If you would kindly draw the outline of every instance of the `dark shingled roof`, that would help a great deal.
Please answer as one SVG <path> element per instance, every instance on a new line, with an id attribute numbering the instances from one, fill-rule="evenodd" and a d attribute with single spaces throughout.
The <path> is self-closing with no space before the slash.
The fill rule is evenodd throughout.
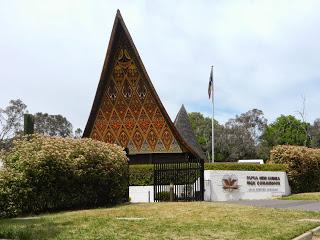
<path id="1" fill-rule="evenodd" d="M 205 155 L 201 147 L 196 140 L 196 137 L 193 130 L 189 119 L 188 114 L 184 106 L 185 105 L 182 105 L 178 113 L 174 122 L 174 124 L 176 128 L 182 137 L 195 152 L 203 159 L 205 159 Z"/>

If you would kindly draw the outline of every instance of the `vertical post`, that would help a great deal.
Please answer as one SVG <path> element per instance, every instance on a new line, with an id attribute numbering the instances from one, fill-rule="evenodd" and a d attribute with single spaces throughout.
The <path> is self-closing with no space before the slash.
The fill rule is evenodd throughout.
<path id="1" fill-rule="evenodd" d="M 124 151 L 126 154 L 127 159 L 128 157 L 127 168 L 127 190 L 125 196 L 125 198 L 124 196 L 126 202 L 130 202 L 130 188 L 129 190 L 130 186 L 130 168 L 129 166 L 130 162 L 129 153 L 129 149 L 127 148 L 125 148 Z"/>
<path id="2" fill-rule="evenodd" d="M 170 186 L 170 202 L 173 202 L 174 200 L 174 185 L 171 181 Z"/>
<path id="3" fill-rule="evenodd" d="M 34 132 L 34 118 L 32 114 L 24 114 L 24 133 L 25 135 L 29 134 L 33 134 Z"/>
<path id="4" fill-rule="evenodd" d="M 200 175 L 200 200 L 203 201 L 204 199 L 204 160 L 201 159 L 200 162 L 201 166 Z"/>
<path id="5" fill-rule="evenodd" d="M 190 198 L 188 188 L 189 188 L 190 178 L 189 163 L 189 157 L 188 155 L 186 156 L 187 160 L 186 164 L 187 174 L 187 181 L 185 190 L 186 196 L 186 200 L 189 200 L 189 196 Z"/>
<path id="6" fill-rule="evenodd" d="M 157 188 L 156 190 L 157 185 L 157 181 L 155 180 L 157 180 L 156 169 L 156 164 L 157 163 L 153 162 L 153 190 L 154 190 L 153 192 L 154 196 L 153 194 L 154 198 L 154 202 L 157 202 L 156 198 Z"/>
<path id="7" fill-rule="evenodd" d="M 125 201 L 128 202 L 130 202 L 130 170 L 129 163 L 127 163 L 127 189 L 125 197 Z"/>
<path id="8" fill-rule="evenodd" d="M 173 195 L 175 201 L 176 199 L 175 195 L 176 197 L 177 195 L 179 181 L 178 183 L 179 180 L 178 177 L 178 162 L 174 163 L 174 183 L 173 181 L 174 185 L 174 193 Z"/>
<path id="9" fill-rule="evenodd" d="M 214 89 L 213 72 L 213 66 L 211 66 L 211 72 L 212 82 L 211 86 L 212 102 L 212 163 L 214 163 Z"/>

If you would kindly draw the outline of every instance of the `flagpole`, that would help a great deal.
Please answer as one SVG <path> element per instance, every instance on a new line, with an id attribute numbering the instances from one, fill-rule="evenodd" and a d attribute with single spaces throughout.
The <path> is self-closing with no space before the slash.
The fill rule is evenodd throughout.
<path id="1" fill-rule="evenodd" d="M 213 84 L 214 86 L 214 82 L 213 80 L 211 86 L 212 102 L 212 163 L 214 163 L 214 89 Z M 211 70 L 212 74 L 213 74 L 213 66 L 211 66 Z M 213 79 L 213 75 L 212 76 Z"/>

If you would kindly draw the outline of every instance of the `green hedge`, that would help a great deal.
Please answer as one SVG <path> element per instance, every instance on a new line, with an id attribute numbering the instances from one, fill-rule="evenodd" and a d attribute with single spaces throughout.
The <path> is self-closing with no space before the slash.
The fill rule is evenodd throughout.
<path id="1" fill-rule="evenodd" d="M 287 172 L 290 186 L 293 193 L 310 192 L 320 192 L 320 149 L 309 148 L 300 146 L 280 145 L 282 146 L 277 146 L 272 149 L 270 157 L 270 160 L 277 163 L 287 164 L 288 168 Z"/>
<path id="2" fill-rule="evenodd" d="M 205 170 L 230 170 L 249 171 L 286 171 L 287 167 L 285 164 L 254 164 L 236 163 L 205 163 Z"/>
<path id="3" fill-rule="evenodd" d="M 78 209 L 104 206 L 121 202 L 126 200 L 128 187 L 128 164 L 126 156 L 122 148 L 115 145 L 108 144 L 88 139 L 83 139 L 79 140 L 55 137 L 46 137 L 37 135 L 33 135 L 16 140 L 13 147 L 1 157 L 4 161 L 5 165 L 5 169 L 0 172 L 0 217 L 16 216 L 21 214 L 36 213 L 69 209 Z"/>
<path id="4" fill-rule="evenodd" d="M 205 170 L 224 170 L 259 171 L 286 171 L 286 164 L 250 164 L 228 163 L 205 163 Z M 135 186 L 142 186 L 153 185 L 153 164 L 146 164 L 144 165 L 130 165 L 130 176 L 129 181 L 130 185 Z"/>
<path id="5" fill-rule="evenodd" d="M 162 192 L 160 192 L 156 194 L 155 199 L 161 201 L 168 201 L 166 202 L 170 201 L 170 192 L 166 191 Z M 174 196 L 174 198 L 175 200 L 176 196 Z"/>
<path id="6" fill-rule="evenodd" d="M 153 185 L 154 180 L 153 169 L 153 165 L 151 164 L 145 164 L 143 165 L 130 165 L 129 168 L 129 184 L 132 186 L 144 186 Z"/>

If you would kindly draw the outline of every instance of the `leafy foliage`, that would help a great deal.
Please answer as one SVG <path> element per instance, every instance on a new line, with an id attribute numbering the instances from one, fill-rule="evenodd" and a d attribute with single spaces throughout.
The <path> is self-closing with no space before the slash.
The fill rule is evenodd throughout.
<path id="1" fill-rule="evenodd" d="M 251 164 L 227 163 L 229 164 L 223 163 L 206 163 L 205 166 L 205 170 L 228 170 L 247 171 L 281 171 L 285 172 L 287 170 L 287 166 L 284 164 Z"/>
<path id="2" fill-rule="evenodd" d="M 310 126 L 310 130 L 311 144 L 312 147 L 320 147 L 320 120 L 319 118 L 314 121 L 313 125 Z"/>
<path id="3" fill-rule="evenodd" d="M 302 122 L 291 115 L 287 116 L 282 115 L 276 119 L 276 121 L 268 126 L 263 136 L 263 140 L 270 146 L 273 146 L 287 144 L 291 145 L 310 146 L 310 138 L 306 134 L 305 129 L 309 129 L 310 124 Z"/>
<path id="4" fill-rule="evenodd" d="M 242 159 L 260 158 L 268 161 L 270 152 L 273 146 L 286 144 L 289 145 L 294 145 L 320 147 L 320 119 L 316 119 L 313 124 L 307 123 L 302 117 L 302 121 L 290 115 L 288 116 L 281 115 L 272 123 L 268 125 L 267 120 L 264 116 L 262 111 L 257 109 L 253 109 L 234 118 L 230 119 L 224 124 L 220 124 L 215 120 L 215 159 L 217 162 L 222 161 L 235 161 Z M 207 159 L 211 161 L 211 119 L 202 115 L 201 113 L 190 113 L 189 118 L 196 135 L 198 141 L 206 153 Z"/>
<path id="5" fill-rule="evenodd" d="M 35 133 L 41 134 L 49 136 L 55 136 L 68 137 L 72 136 L 72 125 L 66 118 L 61 115 L 52 115 L 45 113 L 44 113 L 39 112 L 34 115 L 35 125 Z"/>
<path id="6" fill-rule="evenodd" d="M 263 112 L 261 110 L 257 109 L 252 109 L 245 113 L 243 113 L 239 116 L 237 116 L 234 120 L 238 125 L 244 128 L 249 132 L 251 137 L 254 142 L 255 146 L 256 144 L 257 146 L 260 141 L 260 137 L 265 130 L 267 126 L 267 120 L 264 116 Z"/>
<path id="7" fill-rule="evenodd" d="M 74 137 L 78 139 L 82 137 L 82 133 L 83 133 L 82 129 L 78 128 L 75 130 Z"/>
<path id="8" fill-rule="evenodd" d="M 156 199 L 163 202 L 164 200 L 164 202 L 167 201 L 167 202 L 170 201 L 170 192 L 168 191 L 162 191 L 164 192 L 160 192 L 156 194 L 155 199 Z M 174 196 L 174 200 L 175 199 L 178 197 Z"/>
<path id="9" fill-rule="evenodd" d="M 234 119 L 227 120 L 226 124 L 221 125 L 215 120 L 215 161 L 236 161 L 240 159 L 244 159 L 257 158 L 259 151 L 260 137 L 267 125 L 267 120 L 265 119 L 262 111 L 257 109 L 254 109 L 242 114 Z M 208 160 L 211 160 L 212 147 L 211 136 L 211 119 L 202 115 L 201 113 L 193 113 L 195 112 L 189 114 L 189 118 L 196 135 L 197 140 L 206 154 Z"/>
<path id="10" fill-rule="evenodd" d="M 4 161 L 5 168 L 0 173 L 0 217 L 9 216 L 15 216 L 19 214 L 70 209 L 86 208 L 104 206 L 124 201 L 127 193 L 128 181 L 128 174 L 127 159 L 121 147 L 88 139 L 77 140 L 73 139 L 56 137 L 48 137 L 37 135 L 23 137 L 15 141 L 13 147 L 1 157 Z"/>
<path id="11" fill-rule="evenodd" d="M 20 99 L 15 100 L 10 100 L 9 105 L 4 108 L 0 108 L 0 149 L 8 149 L 11 145 L 12 139 L 19 136 L 23 131 L 23 124 L 24 114 L 28 112 L 27 109 L 27 105 L 23 103 Z M 51 115 L 47 113 L 42 113 L 40 112 L 35 114 L 31 119 L 35 121 L 34 123 L 35 133 L 37 133 L 49 136 L 54 136 L 71 137 L 73 134 L 72 129 L 72 125 L 66 118 L 61 115 Z M 75 133 L 76 137 L 81 137 L 82 132 L 81 129 L 77 129 Z M 28 128 L 32 128 L 32 126 L 28 126 Z"/>
<path id="12" fill-rule="evenodd" d="M 145 164 L 143 165 L 130 165 L 129 168 L 129 184 L 132 186 L 144 186 L 153 185 L 154 180 L 153 169 L 153 165 L 151 164 Z"/>
<path id="13" fill-rule="evenodd" d="M 253 139 L 250 133 L 241 123 L 239 124 L 236 119 L 231 119 L 224 125 L 224 130 L 220 136 L 217 136 L 217 143 L 220 143 L 222 152 L 224 155 L 224 161 L 236 161 L 240 159 L 250 159 L 256 157 L 255 144 Z M 219 149 L 216 150 L 219 151 Z"/>
<path id="14" fill-rule="evenodd" d="M 212 148 L 211 135 L 212 123 L 210 118 L 208 117 L 204 117 L 202 113 L 196 112 L 192 112 L 188 114 L 191 125 L 196 136 L 197 141 L 200 145 L 201 147 L 204 152 L 207 159 L 211 159 Z M 215 128 L 219 127 L 218 126 L 218 122 L 216 120 L 215 122 Z"/>
<path id="15" fill-rule="evenodd" d="M 15 135 L 23 130 L 23 123 L 22 125 L 23 118 L 23 114 L 25 113 L 27 106 L 19 99 L 15 100 L 10 100 L 9 105 L 3 109 L 1 107 L 0 110 L 0 142 L 1 142 L 6 139 L 11 138 Z"/>
<path id="16" fill-rule="evenodd" d="M 299 146 L 280 145 L 282 146 L 277 146 L 272 149 L 270 157 L 270 160 L 276 163 L 285 164 L 289 167 L 287 168 L 289 182 L 293 193 L 308 192 L 320 192 L 320 149 L 315 149 Z"/>

